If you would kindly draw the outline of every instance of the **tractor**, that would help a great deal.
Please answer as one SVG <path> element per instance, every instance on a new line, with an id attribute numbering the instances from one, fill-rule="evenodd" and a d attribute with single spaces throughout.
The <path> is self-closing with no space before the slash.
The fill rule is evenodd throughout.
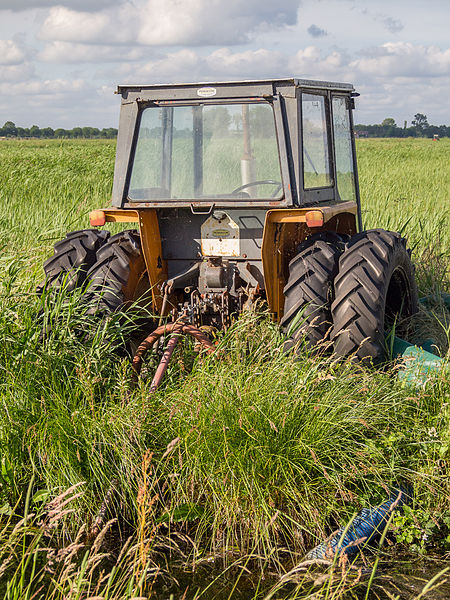
<path id="1" fill-rule="evenodd" d="M 55 245 L 54 255 L 43 264 L 48 288 L 84 286 L 83 303 L 92 314 L 103 315 L 137 305 L 145 297 L 151 304 L 153 319 L 171 323 L 180 318 L 192 328 L 227 329 L 235 315 L 263 300 L 286 334 L 285 350 L 328 345 L 336 355 L 377 364 L 386 360 L 385 333 L 396 323 L 416 312 L 418 299 L 413 266 L 405 239 L 398 233 L 377 229 L 363 231 L 352 115 L 357 94 L 351 84 L 288 78 L 284 79 L 163 85 L 122 85 L 117 88 L 121 103 L 111 207 L 90 212 L 91 229 L 72 232 Z M 100 228 L 109 222 L 129 224 L 130 228 L 114 235 Z"/>

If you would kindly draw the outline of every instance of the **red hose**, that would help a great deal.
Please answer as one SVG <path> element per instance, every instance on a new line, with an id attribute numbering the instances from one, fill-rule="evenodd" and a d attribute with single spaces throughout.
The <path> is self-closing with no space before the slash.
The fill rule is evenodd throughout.
<path id="1" fill-rule="evenodd" d="M 153 346 L 161 336 L 173 333 L 173 337 L 170 338 L 159 365 L 153 378 L 150 389 L 151 394 L 158 388 L 167 369 L 170 359 L 177 344 L 180 336 L 189 334 L 203 346 L 210 355 L 215 349 L 214 344 L 195 326 L 179 323 L 171 323 L 161 326 L 156 329 L 140 344 L 132 361 L 132 367 L 134 371 L 133 380 L 136 381 L 140 373 L 142 366 L 142 360 L 145 354 L 148 350 L 153 348 Z"/>

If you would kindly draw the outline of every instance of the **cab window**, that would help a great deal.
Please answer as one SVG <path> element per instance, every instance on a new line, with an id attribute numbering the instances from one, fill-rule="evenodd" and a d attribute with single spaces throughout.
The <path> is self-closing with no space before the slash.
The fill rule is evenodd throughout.
<path id="1" fill-rule="evenodd" d="M 303 167 L 304 189 L 311 189 L 331 186 L 332 184 L 326 116 L 325 97 L 320 95 L 310 94 L 302 94 L 302 129 L 303 151 Z"/>
<path id="2" fill-rule="evenodd" d="M 342 201 L 356 201 L 356 196 L 353 155 L 349 111 L 348 102 L 346 97 L 333 97 L 332 102 L 332 115 L 334 138 L 337 187 L 337 198 Z"/>
<path id="3" fill-rule="evenodd" d="M 130 201 L 188 199 L 201 199 L 228 198 L 233 200 L 258 199 L 280 199 L 283 195 L 275 122 L 272 106 L 265 102 L 253 103 L 225 103 L 220 105 L 152 106 L 142 109 L 128 192 Z"/>

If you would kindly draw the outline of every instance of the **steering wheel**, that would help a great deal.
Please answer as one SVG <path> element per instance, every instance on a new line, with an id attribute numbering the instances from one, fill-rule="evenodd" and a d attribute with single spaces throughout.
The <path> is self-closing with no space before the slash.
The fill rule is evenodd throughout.
<path id="1" fill-rule="evenodd" d="M 239 193 L 249 187 L 261 185 L 275 185 L 277 186 L 275 190 L 271 196 L 273 198 L 277 196 L 282 187 L 282 183 L 275 180 L 268 179 L 266 180 L 261 180 L 247 183 L 240 186 L 232 191 L 230 195 L 235 195 Z"/>

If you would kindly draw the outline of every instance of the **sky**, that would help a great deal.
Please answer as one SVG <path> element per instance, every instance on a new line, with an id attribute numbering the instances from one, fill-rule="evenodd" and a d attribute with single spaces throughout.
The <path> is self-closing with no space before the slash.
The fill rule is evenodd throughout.
<path id="1" fill-rule="evenodd" d="M 361 96 L 356 99 L 356 123 L 380 123 L 385 117 L 393 117 L 400 126 L 406 119 L 409 124 L 417 112 L 426 114 L 430 123 L 450 125 L 450 51 L 449 46 L 450 0 L 58 0 L 0 0 L 0 126 L 8 119 L 23 127 L 34 125 L 71 128 L 75 126 L 114 127 L 118 124 L 119 98 L 114 92 L 118 84 L 187 82 L 294 77 L 352 83 Z"/>

